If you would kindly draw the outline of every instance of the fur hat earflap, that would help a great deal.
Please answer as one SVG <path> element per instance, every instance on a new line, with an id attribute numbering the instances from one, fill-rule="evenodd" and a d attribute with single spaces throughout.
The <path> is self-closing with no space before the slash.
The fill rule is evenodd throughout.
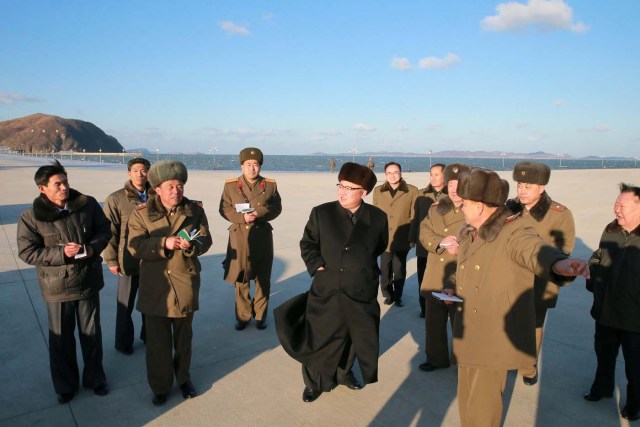
<path id="1" fill-rule="evenodd" d="M 444 170 L 444 183 L 445 187 L 451 180 L 458 180 L 461 173 L 470 172 L 471 167 L 465 164 L 457 163 L 453 163 L 446 166 Z"/>
<path id="2" fill-rule="evenodd" d="M 460 174 L 458 181 L 457 194 L 463 199 L 481 202 L 488 205 L 495 206 L 499 206 L 503 205 L 507 199 L 509 190 L 509 185 L 507 181 L 501 179 L 496 172 L 488 169 L 480 168 L 472 168 L 470 172 Z"/>
<path id="3" fill-rule="evenodd" d="M 549 182 L 551 170 L 548 166 L 542 163 L 523 161 L 515 164 L 513 172 L 513 180 L 520 183 L 524 183 L 541 185 L 545 185 Z"/>
<path id="4" fill-rule="evenodd" d="M 184 184 L 187 182 L 188 174 L 186 166 L 181 162 L 174 160 L 162 160 L 153 164 L 150 168 L 147 177 L 153 189 L 159 186 L 164 182 L 170 180 L 179 180 Z"/>
<path id="5" fill-rule="evenodd" d="M 369 195 L 377 183 L 377 177 L 368 167 L 355 163 L 349 162 L 345 162 L 341 168 L 338 177 L 338 181 L 348 181 L 361 186 L 366 190 Z"/>
<path id="6" fill-rule="evenodd" d="M 239 157 L 240 162 L 241 166 L 246 160 L 257 160 L 261 166 L 263 163 L 263 154 L 261 150 L 257 148 L 253 147 L 248 147 L 241 150 Z"/>

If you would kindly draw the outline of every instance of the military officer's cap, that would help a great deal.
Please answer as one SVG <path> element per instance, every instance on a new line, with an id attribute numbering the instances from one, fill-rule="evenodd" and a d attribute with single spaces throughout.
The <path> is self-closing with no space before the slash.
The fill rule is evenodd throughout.
<path id="1" fill-rule="evenodd" d="M 187 182 L 188 174 L 186 166 L 181 162 L 174 160 L 162 160 L 155 163 L 150 167 L 147 177 L 149 182 L 154 189 L 159 186 L 164 182 L 170 180 L 179 180 L 184 184 Z"/>
<path id="2" fill-rule="evenodd" d="M 494 206 L 503 206 L 507 199 L 509 190 L 509 185 L 507 181 L 501 179 L 496 172 L 488 169 L 480 168 L 472 168 L 471 171 L 460 174 L 458 180 L 457 195 L 463 199 L 481 202 L 487 205 Z"/>
<path id="3" fill-rule="evenodd" d="M 263 162 L 263 154 L 261 150 L 257 148 L 253 147 L 248 147 L 241 150 L 240 155 L 240 162 L 241 166 L 246 160 L 257 160 L 261 166 Z"/>
<path id="4" fill-rule="evenodd" d="M 551 170 L 547 165 L 540 163 L 525 161 L 515 164 L 513 172 L 513 178 L 515 182 L 541 185 L 545 185 L 549 182 Z"/>
<path id="5" fill-rule="evenodd" d="M 470 172 L 471 167 L 465 164 L 457 163 L 453 163 L 446 166 L 444 170 L 444 184 L 446 185 L 452 180 L 458 180 L 460 174 L 466 172 Z"/>

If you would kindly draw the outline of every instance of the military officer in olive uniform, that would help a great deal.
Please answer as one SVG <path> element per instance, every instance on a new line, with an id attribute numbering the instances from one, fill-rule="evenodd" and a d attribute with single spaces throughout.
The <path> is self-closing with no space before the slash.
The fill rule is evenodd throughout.
<path id="1" fill-rule="evenodd" d="M 470 167 L 463 164 L 455 163 L 447 166 L 444 170 L 444 183 L 447 188 L 447 194 L 441 195 L 436 203 L 432 204 L 427 215 L 420 225 L 419 239 L 422 245 L 430 255 L 427 259 L 426 272 L 421 283 L 421 293 L 425 300 L 426 362 L 419 365 L 419 369 L 428 372 L 438 369 L 449 367 L 451 363 L 449 355 L 449 343 L 447 331 L 447 321 L 451 321 L 452 327 L 455 313 L 455 306 L 444 302 L 435 298 L 431 292 L 440 292 L 450 294 L 455 293 L 455 275 L 458 247 L 457 236 L 465 222 L 464 215 L 461 209 L 462 200 L 457 193 L 458 177 L 461 173 L 470 171 Z"/>
<path id="2" fill-rule="evenodd" d="M 219 213 L 231 223 L 226 257 L 223 263 L 225 280 L 235 286 L 235 297 L 236 329 L 243 330 L 253 317 L 257 320 L 256 327 L 261 330 L 265 329 L 270 291 L 271 272 L 274 253 L 271 221 L 278 217 L 282 211 L 281 200 L 275 181 L 261 176 L 260 172 L 263 161 L 263 153 L 258 148 L 251 147 L 243 149 L 240 153 L 241 177 L 228 179 L 225 183 L 219 206 Z M 254 280 L 255 288 L 253 299 L 250 295 L 250 280 Z"/>
<path id="3" fill-rule="evenodd" d="M 551 199 L 545 190 L 545 187 L 549 181 L 551 170 L 546 164 L 524 161 L 516 164 L 513 171 L 513 178 L 517 183 L 517 190 L 518 198 L 507 201 L 507 205 L 514 213 L 521 213 L 521 218 L 534 228 L 546 243 L 556 247 L 569 255 L 573 249 L 575 241 L 575 228 L 573 216 L 570 210 L 563 205 Z M 558 299 L 559 286 L 536 276 L 534 280 L 534 288 L 536 324 L 536 354 L 539 354 L 542 343 L 544 326 L 547 310 L 555 307 Z M 537 363 L 519 372 L 523 375 L 523 380 L 526 385 L 534 385 L 538 379 Z"/>
<path id="4" fill-rule="evenodd" d="M 206 215 L 201 203 L 184 197 L 184 186 L 189 175 L 184 164 L 173 160 L 161 160 L 150 167 L 148 179 L 156 194 L 134 210 L 128 222 L 129 237 L 127 250 L 140 261 L 140 276 L 137 309 L 145 315 L 146 329 L 146 360 L 148 381 L 154 395 L 152 400 L 154 405 L 165 404 L 175 376 L 184 398 L 196 397 L 196 390 L 190 379 L 190 367 L 192 351 L 192 325 L 194 314 L 199 308 L 199 295 L 201 266 L 198 257 L 207 252 L 212 243 Z M 192 236 L 184 236 L 183 231 Z"/>
<path id="5" fill-rule="evenodd" d="M 453 350 L 458 364 L 458 382 L 457 395 L 462 426 L 501 426 L 503 409 L 502 395 L 505 389 L 507 372 L 531 366 L 535 360 L 535 313 L 533 293 L 533 277 L 538 275 L 559 284 L 570 282 L 578 275 L 590 276 L 586 261 L 569 258 L 563 251 L 546 243 L 529 224 L 505 207 L 509 185 L 494 172 L 486 169 L 474 168 L 470 172 L 459 175 L 457 193 L 463 200 L 463 211 L 467 225 L 460 232 L 456 276 L 456 293 L 464 302 L 458 304 L 454 324 Z"/>

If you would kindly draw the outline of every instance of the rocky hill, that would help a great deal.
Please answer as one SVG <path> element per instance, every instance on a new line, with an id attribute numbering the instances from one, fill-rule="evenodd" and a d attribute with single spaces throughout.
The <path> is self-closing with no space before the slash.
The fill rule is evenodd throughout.
<path id="1" fill-rule="evenodd" d="M 38 113 L 20 118 L 0 122 L 0 146 L 15 150 L 22 150 L 29 153 L 41 152 L 76 151 L 98 152 L 101 148 L 103 152 L 120 152 L 124 149 L 117 139 L 107 134 L 92 123 L 79 120 L 67 119 L 51 115 Z"/>

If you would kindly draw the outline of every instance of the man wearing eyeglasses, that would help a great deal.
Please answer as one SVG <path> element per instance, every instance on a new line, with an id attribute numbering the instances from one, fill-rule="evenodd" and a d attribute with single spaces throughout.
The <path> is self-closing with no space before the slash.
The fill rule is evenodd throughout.
<path id="1" fill-rule="evenodd" d="M 406 261 L 409 250 L 416 244 L 410 242 L 410 227 L 414 214 L 414 207 L 418 192 L 418 188 L 405 182 L 402 177 L 401 166 L 395 162 L 388 162 L 384 168 L 386 180 L 384 184 L 375 188 L 373 194 L 373 205 L 384 211 L 387 215 L 388 220 L 389 240 L 386 250 L 380 257 L 381 279 L 380 283 L 385 305 L 394 304 L 399 307 L 404 306 L 402 298 L 406 274 Z"/>
<path id="2" fill-rule="evenodd" d="M 289 300 L 273 311 L 279 340 L 287 353 L 302 364 L 302 374 L 305 387 L 302 396 L 303 402 L 313 402 L 324 392 L 330 391 L 339 384 L 356 391 L 363 387 L 351 370 L 357 357 L 364 384 L 376 382 L 378 369 L 380 306 L 377 301 L 379 268 L 376 260 L 387 246 L 387 220 L 384 212 L 364 202 L 363 198 L 372 190 L 376 183 L 376 175 L 364 165 L 348 162 L 342 166 L 338 176 L 337 200 L 313 207 L 300 242 L 301 255 L 309 273 L 313 278 L 310 290 Z"/>

